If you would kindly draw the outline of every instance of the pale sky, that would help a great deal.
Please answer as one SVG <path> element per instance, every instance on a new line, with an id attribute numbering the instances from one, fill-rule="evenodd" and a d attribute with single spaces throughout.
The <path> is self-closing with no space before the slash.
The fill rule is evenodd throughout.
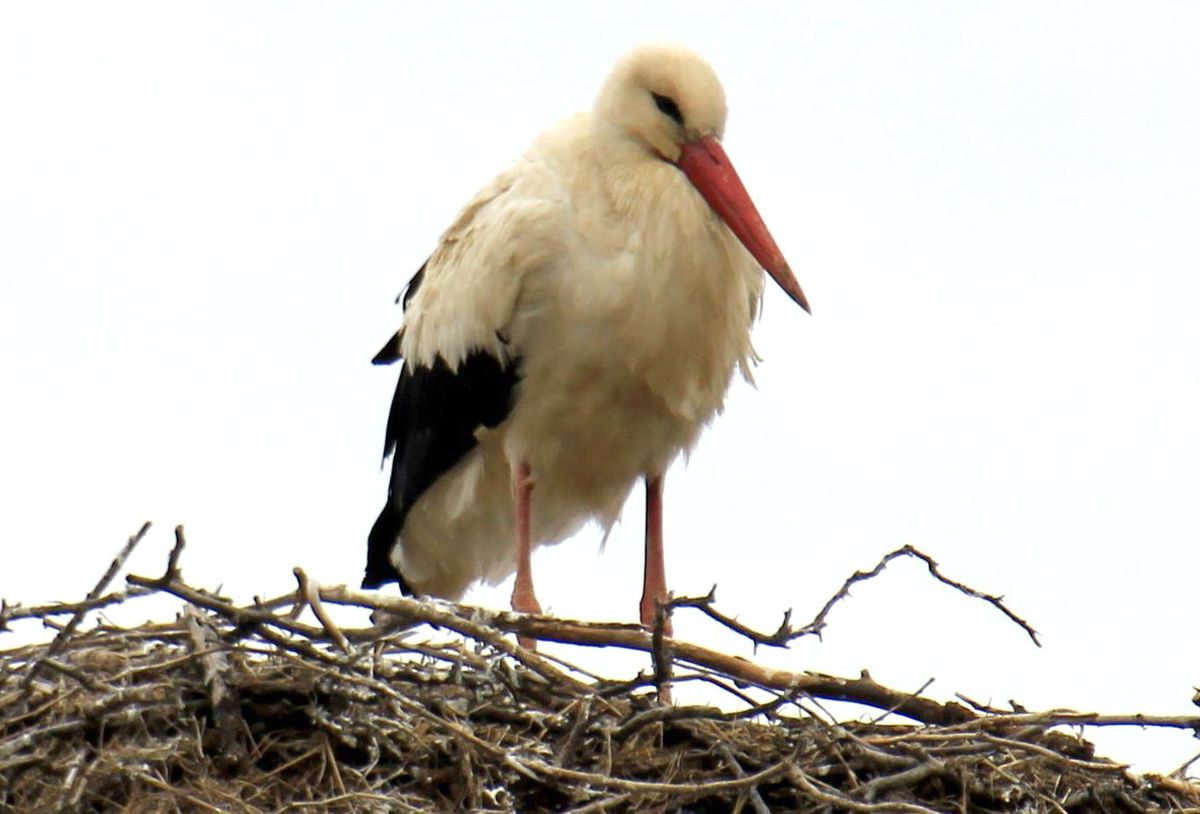
<path id="1" fill-rule="evenodd" d="M 725 146 L 814 305 L 809 318 L 771 287 L 756 335 L 758 389 L 739 385 L 690 460 L 667 477 L 667 580 L 678 594 L 702 594 L 716 581 L 722 608 L 769 629 L 788 606 L 806 621 L 850 573 L 906 542 L 929 552 L 949 574 L 1007 598 L 1045 637 L 1040 651 L 1002 617 L 899 564 L 833 613 L 825 639 L 761 656 L 791 668 L 854 674 L 865 667 L 884 684 L 915 689 L 933 676 L 929 695 L 1120 713 L 1188 714 L 1200 671 L 1195 643 L 1200 557 L 1200 4 L 1182 2 L 706 4 L 147 3 L 0 6 L 0 382 L 5 395 L 0 433 L 0 534 L 5 552 L 0 595 L 21 602 L 82 598 L 125 538 L 149 518 L 158 525 L 131 568 L 159 572 L 176 522 L 188 528 L 187 577 L 243 599 L 290 590 L 295 564 L 328 584 L 360 581 L 367 533 L 387 490 L 378 458 L 395 372 L 368 364 L 401 317 L 392 300 L 466 199 L 556 118 L 588 106 L 612 61 L 636 41 L 678 39 L 707 56 L 724 81 L 731 111 Z M 639 492 L 601 554 L 596 529 L 534 558 L 542 605 L 563 616 L 634 621 L 640 587 L 641 503 Z M 1088 731 L 1106 755 L 1168 771 L 1200 749 L 1188 736 Z M 679 636 L 749 655 L 749 648 L 685 614 L 675 621 Z M 509 586 L 474 591 L 469 600 L 504 608 Z"/>

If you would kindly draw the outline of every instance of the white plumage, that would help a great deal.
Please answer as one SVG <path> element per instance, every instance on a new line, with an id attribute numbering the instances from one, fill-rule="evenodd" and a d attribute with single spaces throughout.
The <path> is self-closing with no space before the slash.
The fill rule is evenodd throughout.
<path id="1" fill-rule="evenodd" d="M 443 367 L 446 375 L 460 376 L 468 359 L 482 353 L 517 376 L 502 422 L 471 428 L 476 443 L 406 506 L 387 558 L 411 591 L 457 599 L 474 580 L 500 581 L 518 567 L 513 474 L 524 464 L 531 474 L 530 543 L 534 546 L 561 541 L 591 518 L 609 528 L 639 478 L 660 479 L 673 459 L 695 443 L 704 425 L 718 413 L 735 370 L 748 377 L 755 358 L 749 335 L 764 285 L 760 264 L 742 243 L 765 234 L 769 246 L 755 250 L 797 301 L 808 307 L 760 219 L 741 240 L 730 230 L 738 216 L 719 217 L 693 177 L 709 171 L 684 158 L 689 146 L 721 138 L 726 113 L 722 87 L 709 65 L 678 45 L 641 46 L 618 63 L 590 111 L 562 121 L 543 134 L 523 157 L 476 196 L 443 235 L 406 307 L 398 348 L 409 373 Z M 390 507 L 401 499 L 395 479 Z"/>

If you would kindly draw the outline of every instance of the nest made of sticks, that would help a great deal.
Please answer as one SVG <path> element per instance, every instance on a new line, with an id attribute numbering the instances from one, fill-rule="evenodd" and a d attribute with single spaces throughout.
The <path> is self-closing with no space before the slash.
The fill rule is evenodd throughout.
<path id="1" fill-rule="evenodd" d="M 36 617 L 59 631 L 52 642 L 0 651 L 0 812 L 419 812 L 782 811 L 931 812 L 1006 811 L 1038 812 L 1200 811 L 1200 787 L 1182 776 L 1132 777 L 1123 766 L 1095 756 L 1089 742 L 1054 727 L 1121 722 L 1119 716 L 1008 712 L 937 701 L 887 689 L 866 675 L 850 679 L 810 673 L 787 673 L 622 625 L 588 624 L 322 587 L 299 572 L 295 594 L 245 605 L 186 584 L 177 568 L 182 532 L 163 577 L 129 577 L 125 591 L 103 593 L 120 561 L 85 601 L 35 607 L 3 606 L 0 623 Z M 515 644 L 511 635 L 641 649 L 655 668 L 622 681 L 605 679 Z M 177 620 L 167 624 L 79 629 L 86 613 L 164 590 L 185 601 Z M 728 691 L 734 709 L 661 703 L 671 681 L 704 681 Z M 909 718 L 913 723 L 837 722 L 820 712 L 821 698 L 845 700 Z M 328 605 L 350 605 L 375 611 L 381 624 L 345 630 L 332 621 Z M 1123 722 L 1198 729 L 1200 718 L 1126 716 Z M 721 617 L 701 599 L 685 601 Z M 423 625 L 441 630 L 431 641 Z"/>

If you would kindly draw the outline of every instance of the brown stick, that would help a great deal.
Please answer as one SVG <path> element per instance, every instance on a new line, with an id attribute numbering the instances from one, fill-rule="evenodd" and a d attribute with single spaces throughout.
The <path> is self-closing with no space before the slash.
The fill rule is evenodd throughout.
<path id="1" fill-rule="evenodd" d="M 136 547 L 144 537 L 151 527 L 151 521 L 146 521 L 137 533 L 132 535 L 114 558 L 105 572 L 67 623 L 58 633 L 47 648 L 44 654 L 31 665 L 22 683 L 23 687 L 27 689 L 41 668 L 44 661 L 55 656 L 82 622 L 94 602 L 103 595 L 108 586 Z"/>
<path id="2" fill-rule="evenodd" d="M 811 635 L 820 636 L 827 624 L 826 619 L 831 610 L 840 602 L 850 596 L 850 589 L 853 585 L 879 576 L 891 561 L 906 556 L 921 560 L 934 578 L 968 596 L 988 602 L 1025 631 L 1037 646 L 1041 646 L 1036 631 L 1023 619 L 1010 610 L 1004 603 L 1002 597 L 984 593 L 942 574 L 936 561 L 910 544 L 885 554 L 869 571 L 855 571 L 823 606 L 809 623 L 797 629 L 791 626 L 792 609 L 787 610 L 778 629 L 771 633 L 755 630 L 714 608 L 716 585 L 706 596 L 676 598 L 667 603 L 668 609 L 681 608 L 693 608 L 699 610 L 721 625 L 750 640 L 756 645 L 786 647 L 792 640 Z"/>
<path id="3" fill-rule="evenodd" d="M 305 571 L 298 566 L 292 569 L 298 583 L 298 595 L 312 610 L 314 614 L 330 637 L 344 653 L 352 653 L 352 649 L 348 641 L 338 625 L 330 617 L 322 604 L 319 595 L 320 585 L 309 578 Z"/>

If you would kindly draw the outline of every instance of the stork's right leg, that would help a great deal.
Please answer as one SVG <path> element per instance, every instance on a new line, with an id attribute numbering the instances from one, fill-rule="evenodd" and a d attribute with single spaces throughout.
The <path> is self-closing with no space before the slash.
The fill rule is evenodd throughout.
<path id="1" fill-rule="evenodd" d="M 665 576 L 663 544 L 663 475 L 647 477 L 645 481 L 646 489 L 645 549 L 643 592 L 640 603 L 640 615 L 642 626 L 652 633 L 656 628 L 660 604 L 667 603 L 668 597 Z M 673 637 L 673 628 L 669 614 L 662 619 L 664 636 Z"/>
<path id="2" fill-rule="evenodd" d="M 513 479 L 515 510 L 516 574 L 511 600 L 512 610 L 523 613 L 541 613 L 541 607 L 534 592 L 531 569 L 531 558 L 532 548 L 530 532 L 530 510 L 533 485 L 529 464 L 522 461 L 514 472 Z M 535 642 L 524 637 L 519 637 L 519 641 L 523 646 L 532 647 Z"/>

